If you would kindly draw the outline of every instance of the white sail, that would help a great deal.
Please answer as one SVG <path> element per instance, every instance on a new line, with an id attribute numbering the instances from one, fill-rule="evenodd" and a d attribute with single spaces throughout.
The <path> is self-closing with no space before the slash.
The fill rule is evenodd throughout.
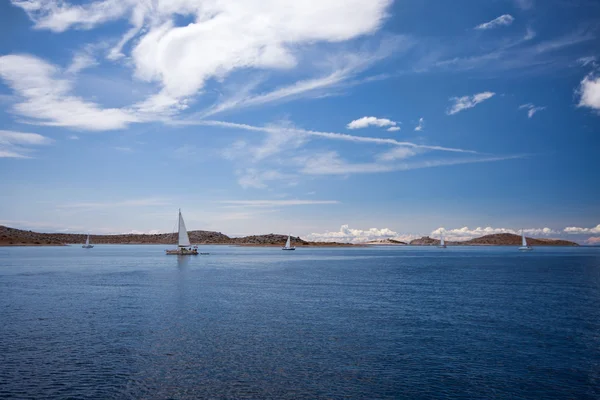
<path id="1" fill-rule="evenodd" d="M 291 241 L 290 236 L 289 234 L 286 242 L 285 247 L 286 248 L 290 248 L 291 246 Z"/>
<path id="2" fill-rule="evenodd" d="M 179 211 L 178 235 L 178 246 L 181 247 L 185 247 L 190 246 L 190 242 L 181 211 Z"/>
<path id="3" fill-rule="evenodd" d="M 524 234 L 524 230 L 522 230 L 522 245 L 523 247 L 527 247 L 527 242 Z"/>
<path id="4" fill-rule="evenodd" d="M 89 245 L 90 243 L 90 236 L 88 233 L 85 245 Z"/>
<path id="5" fill-rule="evenodd" d="M 445 246 L 445 243 L 443 233 L 441 233 L 441 240 L 440 244 L 441 246 Z"/>

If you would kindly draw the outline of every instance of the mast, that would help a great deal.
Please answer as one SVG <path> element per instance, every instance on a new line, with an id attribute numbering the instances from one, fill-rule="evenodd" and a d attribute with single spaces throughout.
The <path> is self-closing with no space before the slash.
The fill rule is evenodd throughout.
<path id="1" fill-rule="evenodd" d="M 443 233 L 442 231 L 441 236 L 441 246 L 444 246 L 445 245 Z"/>
<path id="2" fill-rule="evenodd" d="M 523 247 L 527 247 L 527 242 L 524 234 L 524 230 L 522 228 L 522 245 Z"/>
<path id="3" fill-rule="evenodd" d="M 287 239 L 285 247 L 288 248 L 292 247 L 291 246 L 291 242 L 290 235 L 288 235 L 288 239 Z"/>
<path id="4" fill-rule="evenodd" d="M 88 233 L 86 241 L 86 243 L 84 244 L 89 245 L 90 236 Z"/>

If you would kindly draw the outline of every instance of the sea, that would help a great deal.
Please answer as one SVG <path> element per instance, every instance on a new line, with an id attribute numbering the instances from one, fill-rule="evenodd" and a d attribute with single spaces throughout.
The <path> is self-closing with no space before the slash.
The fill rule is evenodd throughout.
<path id="1" fill-rule="evenodd" d="M 600 399 L 600 248 L 537 248 L 531 253 L 519 253 L 515 247 L 450 247 L 446 249 L 419 247 L 304 248 L 286 252 L 276 248 L 200 246 L 209 256 L 166 256 L 162 245 L 98 245 L 89 250 L 78 247 L 0 247 L 0 398 L 29 399 L 544 399 Z"/>

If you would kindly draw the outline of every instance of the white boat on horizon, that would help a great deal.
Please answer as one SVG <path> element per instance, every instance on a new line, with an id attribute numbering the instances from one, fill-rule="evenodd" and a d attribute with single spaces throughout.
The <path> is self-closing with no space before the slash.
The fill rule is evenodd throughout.
<path id="1" fill-rule="evenodd" d="M 86 248 L 87 249 L 95 247 L 91 244 L 90 243 L 90 236 L 88 233 L 86 241 L 84 245 L 82 245 L 82 248 Z"/>
<path id="2" fill-rule="evenodd" d="M 438 248 L 446 248 L 445 242 L 444 240 L 443 231 L 440 236 L 440 245 L 438 245 Z"/>
<path id="3" fill-rule="evenodd" d="M 285 245 L 282 249 L 282 250 L 286 250 L 290 251 L 295 250 L 295 247 L 291 247 L 291 235 L 288 235 L 288 237 Z"/>
<path id="4" fill-rule="evenodd" d="M 534 249 L 530 246 L 528 246 L 525 235 L 524 236 L 524 231 L 525 230 L 521 229 L 522 233 L 522 246 L 517 249 L 520 251 L 531 251 Z"/>
<path id="5" fill-rule="evenodd" d="M 198 247 L 190 245 L 190 241 L 180 209 L 179 208 L 178 223 L 178 240 L 177 249 L 165 250 L 167 255 L 198 255 Z"/>

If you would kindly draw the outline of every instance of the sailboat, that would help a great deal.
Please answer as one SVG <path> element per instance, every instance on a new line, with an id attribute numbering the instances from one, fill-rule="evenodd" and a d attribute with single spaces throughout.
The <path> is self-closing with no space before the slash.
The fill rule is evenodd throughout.
<path id="1" fill-rule="evenodd" d="M 88 233 L 87 237 L 86 242 L 83 246 L 82 244 L 82 248 L 93 248 L 94 246 L 90 244 L 90 236 Z"/>
<path id="2" fill-rule="evenodd" d="M 182 215 L 179 208 L 178 223 L 178 245 L 177 249 L 166 250 L 166 255 L 198 255 L 198 246 L 191 246 L 189 238 Z"/>
<path id="3" fill-rule="evenodd" d="M 522 246 L 517 249 L 520 251 L 531 251 L 534 249 L 530 246 L 528 246 L 524 233 L 524 231 L 522 228 Z"/>
<path id="4" fill-rule="evenodd" d="M 445 242 L 444 240 L 443 231 L 441 234 L 440 241 L 440 246 L 439 244 L 438 248 L 446 248 Z"/>
<path id="5" fill-rule="evenodd" d="M 295 250 L 295 247 L 291 247 L 291 235 L 288 235 L 288 237 L 285 246 L 281 249 L 283 250 L 287 250 L 292 251 L 290 250 Z"/>

